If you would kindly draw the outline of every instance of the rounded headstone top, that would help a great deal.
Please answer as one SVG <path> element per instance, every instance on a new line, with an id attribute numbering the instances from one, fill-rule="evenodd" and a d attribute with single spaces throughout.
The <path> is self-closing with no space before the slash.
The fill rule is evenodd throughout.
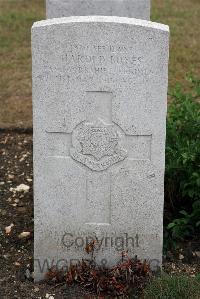
<path id="1" fill-rule="evenodd" d="M 77 23 L 113 23 L 122 24 L 133 25 L 143 27 L 147 27 L 164 31 L 169 32 L 169 27 L 170 26 L 159 23 L 144 20 L 132 18 L 123 17 L 109 16 L 75 16 L 71 17 L 68 17 L 56 18 L 39 21 L 34 23 L 32 27 L 33 29 L 37 27 L 50 26 L 62 24 Z"/>

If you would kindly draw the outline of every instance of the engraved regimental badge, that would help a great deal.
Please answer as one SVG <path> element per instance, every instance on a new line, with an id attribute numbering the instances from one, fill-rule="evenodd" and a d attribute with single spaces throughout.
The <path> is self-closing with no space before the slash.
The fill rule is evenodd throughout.
<path id="1" fill-rule="evenodd" d="M 120 161 L 124 160 L 127 156 L 127 151 L 121 147 L 121 142 L 122 134 L 118 128 L 116 124 L 107 124 L 99 119 L 92 123 L 87 122 L 83 122 L 76 127 L 72 134 L 72 144 L 73 146 L 70 150 L 71 157 L 75 160 L 85 165 L 92 170 L 99 171 L 105 170 L 112 165 Z"/>

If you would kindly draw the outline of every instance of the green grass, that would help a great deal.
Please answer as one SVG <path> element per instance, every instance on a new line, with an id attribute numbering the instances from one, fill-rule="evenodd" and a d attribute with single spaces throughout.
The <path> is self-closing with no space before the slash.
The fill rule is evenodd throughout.
<path id="1" fill-rule="evenodd" d="M 0 0 L 0 69 L 1 73 L 0 80 L 0 127 L 21 126 L 30 127 L 32 123 L 31 89 L 31 27 L 34 21 L 44 18 L 44 1 L 33 0 Z"/>
<path id="2" fill-rule="evenodd" d="M 154 278 L 152 282 L 148 285 L 144 291 L 143 299 L 199 299 L 200 297 L 200 281 L 197 280 L 197 278 L 193 278 L 185 276 L 179 276 L 177 275 L 171 276 L 163 273 L 161 277 L 158 277 Z"/>
<path id="3" fill-rule="evenodd" d="M 199 53 L 200 49 L 200 28 L 199 24 L 200 16 L 200 0 L 152 0 L 152 13 L 151 20 L 154 21 L 159 22 L 170 25 L 170 53 L 169 76 L 169 88 L 173 87 L 178 81 L 184 84 L 186 83 L 184 81 L 186 74 L 191 73 L 195 77 L 200 78 L 200 57 Z"/>
<path id="4" fill-rule="evenodd" d="M 44 0 L 0 0 L 0 95 L 0 127 L 15 126 L 32 126 L 31 98 L 31 60 L 30 33 L 31 27 L 33 22 L 45 18 Z M 193 73 L 196 78 L 200 77 L 200 31 L 199 27 L 200 13 L 200 0 L 152 0 L 152 21 L 161 22 L 169 25 L 171 30 L 170 51 L 169 84 L 170 88 L 175 85 L 177 81 L 184 82 L 186 73 Z"/>

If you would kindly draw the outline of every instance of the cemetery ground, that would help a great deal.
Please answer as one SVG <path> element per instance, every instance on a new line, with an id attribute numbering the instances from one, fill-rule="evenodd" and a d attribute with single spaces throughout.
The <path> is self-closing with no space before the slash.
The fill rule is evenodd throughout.
<path id="1" fill-rule="evenodd" d="M 31 131 L 24 132 L 19 130 L 18 132 L 14 131 L 1 131 L 0 140 L 0 148 L 1 162 L 0 175 L 1 179 L 0 184 L 1 193 L 0 212 L 0 270 L 0 298 L 48 298 L 51 294 L 55 299 L 66 298 L 98 298 L 88 293 L 79 287 L 67 287 L 66 283 L 49 284 L 45 283 L 37 284 L 33 284 L 33 219 L 32 158 L 32 135 Z M 168 252 L 164 262 L 164 272 L 172 275 L 172 280 L 166 276 L 160 281 L 155 279 L 152 287 L 140 298 L 200 298 L 200 284 L 197 279 L 200 271 L 200 265 L 199 261 L 200 257 L 199 246 L 198 242 L 193 242 L 182 247 L 173 252 Z M 180 291 L 180 297 L 176 297 L 177 284 L 182 291 Z M 164 294 L 169 297 L 158 297 Z M 169 284 L 169 294 L 166 286 Z M 185 280 L 184 276 L 189 277 Z M 134 296 L 130 298 L 139 298 Z"/>
<path id="2" fill-rule="evenodd" d="M 69 288 L 64 284 L 50 285 L 45 283 L 33 284 L 33 204 L 32 181 L 32 137 L 31 76 L 30 29 L 33 22 L 40 19 L 44 19 L 44 1 L 32 0 L 10 1 L 0 0 L 0 70 L 4 76 L 0 75 L 0 199 L 0 298 L 89 298 L 93 298 L 91 294 L 87 294 L 80 288 Z M 172 1 L 152 0 L 153 4 L 152 20 L 170 25 L 171 33 L 170 65 L 169 80 L 170 90 L 177 82 L 181 82 L 185 90 L 189 88 L 184 79 L 187 72 L 192 73 L 195 77 L 200 78 L 200 59 L 199 55 L 200 37 L 199 30 L 200 4 L 199 0 L 180 0 Z M 191 242 L 186 241 L 174 251 L 165 252 L 163 269 L 165 273 L 172 274 L 172 278 L 165 276 L 157 279 L 153 282 L 142 296 L 145 298 L 200 298 L 199 276 L 200 270 L 200 261 L 199 241 L 197 237 Z M 192 136 L 192 122 L 191 122 L 186 135 L 191 134 L 191 140 L 197 137 L 196 130 Z M 179 227 L 184 223 L 172 223 L 171 229 Z M 190 157 L 186 157 L 186 168 L 189 162 Z M 193 114 L 192 121 L 196 119 L 197 115 Z M 197 157 L 193 164 L 199 162 Z M 187 279 L 181 277 L 184 273 Z M 185 116 L 184 122 L 188 121 Z M 196 111 L 196 106 L 192 108 Z M 177 288 L 179 292 L 177 297 Z"/>

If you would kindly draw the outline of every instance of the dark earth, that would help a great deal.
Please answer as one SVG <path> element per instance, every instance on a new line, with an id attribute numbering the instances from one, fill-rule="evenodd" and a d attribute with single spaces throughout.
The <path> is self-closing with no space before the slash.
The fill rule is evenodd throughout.
<path id="1" fill-rule="evenodd" d="M 0 131 L 0 299 L 25 298 L 47 298 L 51 299 L 70 298 L 97 298 L 91 294 L 88 294 L 78 286 L 69 287 L 65 284 L 52 285 L 45 282 L 38 284 L 34 284 L 33 279 L 34 275 L 33 270 L 33 227 L 34 223 L 33 214 L 33 179 L 32 156 L 32 131 Z M 199 244 L 191 245 L 186 244 L 185 249 L 180 249 L 175 255 L 169 252 L 167 261 L 164 264 L 164 270 L 169 273 L 185 273 L 190 276 L 194 276 L 200 272 L 200 257 Z M 24 184 L 19 191 L 20 184 Z"/>

